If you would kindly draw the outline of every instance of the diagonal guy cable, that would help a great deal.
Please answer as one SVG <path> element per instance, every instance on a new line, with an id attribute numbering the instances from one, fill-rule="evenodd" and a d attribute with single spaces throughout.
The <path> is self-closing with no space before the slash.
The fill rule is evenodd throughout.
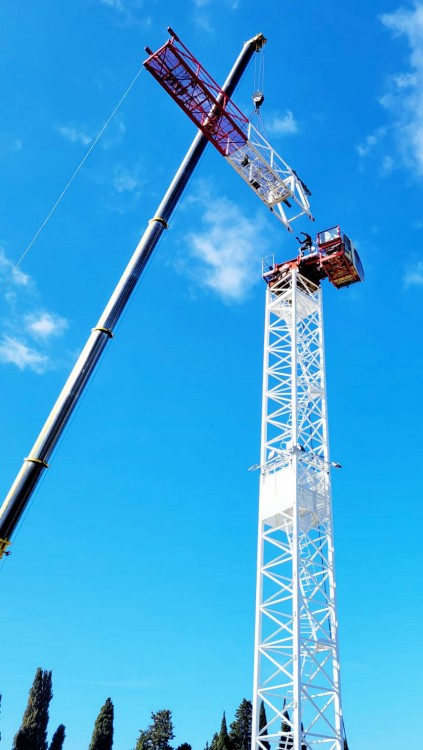
<path id="1" fill-rule="evenodd" d="M 43 230 L 61 201 L 80 170 L 112 120 L 120 107 L 135 84 L 143 69 L 141 65 L 134 78 L 124 93 L 108 118 L 96 136 L 79 164 L 73 173 L 62 191 L 37 231 L 18 260 L 9 273 L 0 287 L 0 293 L 2 292 L 13 276 Z"/>

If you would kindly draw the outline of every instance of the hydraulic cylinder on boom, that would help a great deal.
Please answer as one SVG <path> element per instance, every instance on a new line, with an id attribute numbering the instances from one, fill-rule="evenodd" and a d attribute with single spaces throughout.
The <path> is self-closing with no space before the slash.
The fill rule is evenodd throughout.
<path id="1" fill-rule="evenodd" d="M 44 471 L 48 467 L 51 456 L 70 418 L 96 367 L 107 344 L 113 336 L 113 332 L 143 272 L 179 201 L 208 142 L 208 138 L 200 130 L 194 139 L 154 216 L 150 221 L 135 251 L 90 336 L 34 445 L 24 462 L 0 510 L 0 558 L 9 551 L 12 536 Z M 233 94 L 254 53 L 260 50 L 266 40 L 261 33 L 245 43 L 222 89 L 218 93 L 208 112 L 208 118 L 211 123 L 225 100 Z M 173 40 L 177 36 L 168 28 Z"/>

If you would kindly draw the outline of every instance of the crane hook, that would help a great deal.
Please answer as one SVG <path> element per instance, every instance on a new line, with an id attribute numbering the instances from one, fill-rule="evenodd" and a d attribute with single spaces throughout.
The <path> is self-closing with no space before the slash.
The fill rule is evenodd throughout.
<path id="1" fill-rule="evenodd" d="M 264 95 L 262 91 L 258 90 L 254 92 L 252 96 L 252 100 L 255 106 L 255 110 L 258 111 L 262 105 L 264 101 Z"/>

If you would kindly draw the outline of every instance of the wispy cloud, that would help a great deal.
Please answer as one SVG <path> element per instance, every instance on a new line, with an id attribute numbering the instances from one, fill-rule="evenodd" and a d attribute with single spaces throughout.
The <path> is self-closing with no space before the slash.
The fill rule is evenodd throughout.
<path id="1" fill-rule="evenodd" d="M 138 190 L 140 184 L 140 180 L 137 168 L 131 169 L 125 166 L 119 164 L 114 167 L 113 188 L 117 193 L 133 193 Z"/>
<path id="2" fill-rule="evenodd" d="M 136 25 L 146 28 L 150 27 L 152 23 L 151 17 L 142 11 L 144 4 L 143 0 L 98 0 L 99 4 L 109 9 L 115 13 L 119 23 L 129 26 Z"/>
<path id="3" fill-rule="evenodd" d="M 364 158 L 370 155 L 385 136 L 387 131 L 387 127 L 380 127 L 368 134 L 362 143 L 356 146 L 356 149 L 360 157 Z"/>
<path id="4" fill-rule="evenodd" d="M 204 208 L 200 231 L 188 233 L 184 238 L 184 245 L 189 248 L 190 258 L 188 264 L 179 260 L 177 267 L 202 287 L 213 291 L 227 303 L 239 303 L 248 297 L 252 287 L 259 278 L 260 257 L 266 253 L 267 244 L 264 230 L 265 222 L 260 213 L 254 216 L 246 217 L 240 210 L 238 206 L 225 198 L 214 199 L 211 203 L 207 195 L 196 199 Z M 256 250 L 260 246 L 260 253 Z"/>
<path id="5" fill-rule="evenodd" d="M 14 268 L 14 264 L 7 254 L 4 246 L 0 246 L 0 283 L 8 280 L 0 300 L 3 309 L 2 320 L 2 334 L 0 338 L 0 363 L 16 365 L 20 370 L 28 369 L 40 375 L 58 365 L 49 348 L 52 339 L 62 336 L 64 332 L 69 326 L 67 320 L 54 313 L 39 309 L 38 294 L 35 283 L 29 274 L 24 273 L 18 268 Z"/>
<path id="6" fill-rule="evenodd" d="M 16 365 L 21 370 L 28 369 L 32 370 L 38 374 L 44 373 L 49 367 L 49 359 L 47 355 L 43 354 L 34 348 L 29 347 L 17 339 L 5 334 L 0 342 L 0 361 L 4 363 L 8 363 Z"/>
<path id="7" fill-rule="evenodd" d="M 197 26 L 198 26 L 205 31 L 212 33 L 216 30 L 212 20 L 211 6 L 215 6 L 217 11 L 218 10 L 216 6 L 223 6 L 225 11 L 235 11 L 239 9 L 241 5 L 240 0 L 193 0 L 193 4 L 195 9 L 193 19 Z M 222 9 L 221 7 L 219 10 L 219 14 Z"/>
<path id="8" fill-rule="evenodd" d="M 23 148 L 23 140 L 14 133 L 1 131 L 0 134 L 0 155 L 7 154 L 11 152 L 20 152 Z"/>
<path id="9" fill-rule="evenodd" d="M 26 329 L 30 335 L 37 339 L 40 339 L 45 341 L 52 338 L 62 336 L 65 330 L 69 329 L 69 324 L 67 320 L 55 314 L 43 311 L 35 313 L 31 313 L 25 316 L 24 320 Z"/>
<path id="10" fill-rule="evenodd" d="M 104 136 L 100 142 L 102 146 L 105 150 L 118 146 L 123 142 L 126 131 L 125 123 L 122 115 L 116 115 L 105 131 Z"/>
<path id="11" fill-rule="evenodd" d="M 89 146 L 97 137 L 97 132 L 100 132 L 100 125 L 96 132 L 93 127 L 89 127 L 85 125 L 78 125 L 74 123 L 57 126 L 56 130 L 64 139 L 73 144 L 79 144 L 83 146 Z M 99 143 L 104 150 L 108 150 L 112 148 L 120 145 L 123 141 L 126 131 L 126 127 L 122 115 L 117 115 L 108 125 L 106 130 L 102 133 Z"/>
<path id="12" fill-rule="evenodd" d="M 392 13 L 386 13 L 381 16 L 381 22 L 397 37 L 403 37 L 407 42 L 409 53 L 407 70 L 400 72 L 389 79 L 387 93 L 381 98 L 380 102 L 392 115 L 397 136 L 397 141 L 402 157 L 409 166 L 421 176 L 423 176 L 423 2 L 414 2 L 414 8 L 400 8 Z"/>
<path id="13" fill-rule="evenodd" d="M 404 274 L 403 279 L 403 284 L 405 289 L 415 286 L 423 286 L 423 261 L 419 261 L 413 266 L 409 266 Z"/>
<path id="14" fill-rule="evenodd" d="M 4 247 L 0 245 L 0 275 L 3 284 L 3 281 L 10 276 L 11 283 L 12 285 L 28 287 L 31 282 L 31 277 L 20 270 L 20 268 L 14 266 L 14 263 L 8 258 Z"/>
<path id="15" fill-rule="evenodd" d="M 85 127 L 78 127 L 74 125 L 69 124 L 67 125 L 59 126 L 57 129 L 58 131 L 64 138 L 72 143 L 76 143 L 80 144 L 84 146 L 88 146 L 92 141 L 94 136 L 88 132 Z"/>
<path id="16" fill-rule="evenodd" d="M 297 133 L 299 129 L 298 124 L 294 117 L 292 111 L 288 110 L 283 114 L 276 113 L 271 116 L 268 122 L 266 119 L 266 128 L 268 132 L 276 136 L 287 135 L 291 135 Z"/>

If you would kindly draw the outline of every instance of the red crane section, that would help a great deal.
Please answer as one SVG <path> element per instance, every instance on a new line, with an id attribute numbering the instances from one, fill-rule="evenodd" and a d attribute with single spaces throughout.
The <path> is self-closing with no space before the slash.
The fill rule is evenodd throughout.
<path id="1" fill-rule="evenodd" d="M 173 36 L 155 53 L 146 47 L 149 57 L 143 64 L 223 156 L 228 156 L 245 144 L 248 139 L 248 120 L 185 46 L 171 29 L 168 30 Z"/>
<path id="2" fill-rule="evenodd" d="M 273 256 L 269 256 L 263 260 L 263 278 L 271 288 L 287 275 L 293 267 L 297 267 L 300 273 L 317 285 L 326 277 L 338 289 L 364 280 L 364 270 L 358 253 L 351 241 L 338 225 L 317 234 L 317 244 L 312 245 L 312 238 L 307 234 L 308 240 L 301 243 L 300 253 L 295 259 L 279 264 L 275 264 Z"/>

